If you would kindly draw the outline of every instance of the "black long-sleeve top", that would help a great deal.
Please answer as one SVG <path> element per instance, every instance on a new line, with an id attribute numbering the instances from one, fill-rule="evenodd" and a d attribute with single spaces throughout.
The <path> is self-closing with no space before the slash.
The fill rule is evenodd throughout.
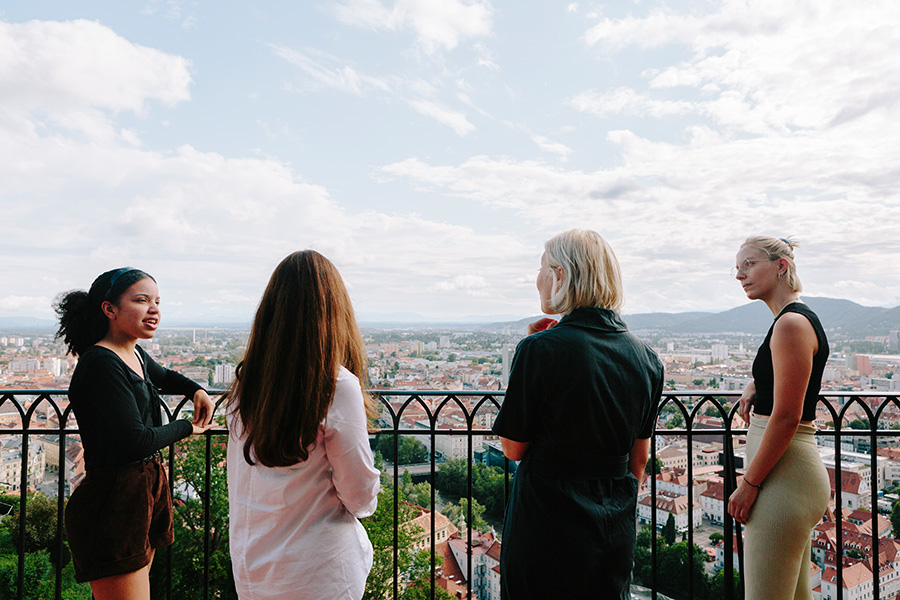
<path id="1" fill-rule="evenodd" d="M 87 470 L 104 466 L 125 464 L 140 460 L 192 433 L 191 422 L 179 419 L 161 426 L 160 392 L 167 394 L 180 394 L 190 397 L 202 387 L 182 374 L 158 365 L 139 345 L 135 349 L 143 364 L 144 378 L 140 377 L 114 352 L 102 346 L 92 346 L 80 356 L 69 387 L 69 398 L 80 430 Z"/>

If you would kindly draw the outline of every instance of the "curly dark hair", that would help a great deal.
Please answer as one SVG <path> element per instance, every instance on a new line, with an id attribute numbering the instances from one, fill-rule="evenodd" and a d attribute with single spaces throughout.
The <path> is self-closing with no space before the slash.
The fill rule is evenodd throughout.
<path id="1" fill-rule="evenodd" d="M 106 271 L 95 279 L 89 291 L 75 290 L 61 293 L 52 304 L 59 320 L 59 328 L 55 337 L 63 340 L 71 354 L 78 356 L 105 336 L 108 329 L 108 319 L 100 307 L 105 300 L 116 305 L 125 291 L 133 284 L 145 278 L 155 279 L 144 271 L 128 267 Z"/>

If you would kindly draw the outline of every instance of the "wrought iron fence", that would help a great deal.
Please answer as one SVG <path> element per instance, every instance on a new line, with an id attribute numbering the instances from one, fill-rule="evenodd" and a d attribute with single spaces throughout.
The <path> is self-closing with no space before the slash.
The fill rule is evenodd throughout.
<path id="1" fill-rule="evenodd" d="M 434 479 L 439 465 L 435 450 L 439 438 L 446 436 L 464 436 L 466 440 L 468 523 L 472 523 L 474 444 L 475 436 L 490 436 L 490 416 L 499 409 L 504 395 L 502 391 L 378 391 L 372 392 L 382 403 L 382 416 L 378 427 L 372 430 L 373 435 L 388 435 L 393 439 L 394 457 L 398 455 L 402 436 L 426 436 L 430 443 L 430 549 L 433 566 L 436 549 L 436 488 Z M 64 545 L 63 516 L 66 493 L 65 460 L 66 438 L 80 434 L 76 426 L 70 427 L 71 407 L 57 402 L 67 396 L 66 390 L 0 390 L 0 415 L 10 427 L 0 427 L 0 441 L 12 436 L 21 440 L 21 471 L 18 488 L 19 548 L 24 548 L 26 534 L 29 444 L 32 437 L 49 435 L 59 440 L 59 474 L 56 493 L 55 583 L 54 598 L 62 597 Z M 659 402 L 659 414 L 672 413 L 680 415 L 683 426 L 670 429 L 656 427 L 650 461 L 656 463 L 658 440 L 663 436 L 685 437 L 687 445 L 687 506 L 688 598 L 696 598 L 696 583 L 692 566 L 694 562 L 694 470 L 693 441 L 698 436 L 721 436 L 727 457 L 735 437 L 746 433 L 745 429 L 734 427 L 738 392 L 705 391 L 701 392 L 667 392 Z M 841 482 L 841 445 L 844 438 L 861 436 L 869 440 L 871 473 L 878 474 L 877 455 L 878 439 L 900 437 L 900 430 L 878 428 L 886 410 L 900 410 L 899 396 L 861 392 L 841 392 L 820 398 L 820 405 L 826 406 L 833 427 L 818 431 L 817 435 L 833 438 L 835 450 L 835 482 Z M 398 599 L 403 583 L 398 557 L 400 465 L 394 459 L 391 475 L 393 479 L 393 595 Z M 725 598 L 732 599 L 734 586 L 732 565 L 734 560 L 732 537 L 735 532 L 732 521 L 724 513 Z M 203 598 L 210 598 L 210 494 L 201 494 L 204 503 Z M 876 474 L 871 488 L 872 526 L 872 564 L 880 565 L 877 520 L 878 478 Z M 212 444 L 227 435 L 227 431 L 219 426 L 206 433 L 205 486 L 210 489 L 213 464 L 210 459 Z M 660 590 L 658 566 L 659 549 L 656 535 L 651 535 L 651 589 L 654 600 Z M 851 407 L 859 407 L 868 421 L 869 428 L 848 430 L 843 421 Z M 837 549 L 843 549 L 842 506 L 842 486 L 836 485 L 835 496 Z M 17 558 L 16 599 L 24 598 L 25 551 L 20 551 Z M 170 547 L 164 554 L 167 599 L 172 597 L 173 557 Z M 711 407 L 713 414 L 722 419 L 722 427 L 697 427 L 698 417 Z M 473 582 L 472 530 L 469 526 L 466 541 L 467 554 L 466 581 L 469 586 Z M 656 503 L 657 479 L 650 476 L 651 512 L 651 531 L 658 531 Z M 170 418 L 177 418 L 187 411 L 188 399 L 184 398 L 173 408 L 163 407 Z M 843 563 L 836 561 L 836 582 L 837 598 L 843 599 Z M 57 427 L 48 427 L 35 415 L 46 404 Z M 504 497 L 508 497 L 511 473 L 509 461 L 504 460 Z M 442 428 L 442 419 L 455 415 L 459 428 Z M 170 472 L 174 472 L 174 446 L 165 455 Z M 408 418 L 415 414 L 424 428 L 408 427 Z M 734 482 L 725 477 L 725 501 L 734 488 Z M 430 577 L 431 597 L 435 594 L 436 572 L 432 567 Z M 880 600 L 880 586 L 874 584 L 871 597 Z M 173 492 L 175 483 L 170 477 Z"/>

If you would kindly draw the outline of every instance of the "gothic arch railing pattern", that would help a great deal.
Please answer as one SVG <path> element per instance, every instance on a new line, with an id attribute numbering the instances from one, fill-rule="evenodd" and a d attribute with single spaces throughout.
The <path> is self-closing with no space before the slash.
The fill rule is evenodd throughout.
<path id="1" fill-rule="evenodd" d="M 472 520 L 472 477 L 474 437 L 490 435 L 489 416 L 499 410 L 504 395 L 503 391 L 430 391 L 372 390 L 381 405 L 381 418 L 371 431 L 374 436 L 389 435 L 393 440 L 395 458 L 398 453 L 401 436 L 428 436 L 430 447 L 429 472 L 432 482 L 437 469 L 436 440 L 443 436 L 465 436 L 468 474 L 468 523 Z M 0 390 L 0 442 L 12 438 L 21 440 L 21 473 L 18 488 L 20 499 L 20 544 L 24 541 L 27 504 L 29 441 L 35 435 L 56 437 L 63 452 L 67 437 L 79 434 L 65 390 Z M 659 439 L 668 435 L 685 438 L 688 448 L 687 479 L 693 481 L 693 443 L 696 436 L 721 436 L 726 445 L 746 431 L 737 415 L 738 392 L 683 392 L 666 391 L 658 403 L 658 424 L 651 447 L 651 461 L 656 462 Z M 833 426 L 819 431 L 817 435 L 832 438 L 835 449 L 835 481 L 841 481 L 841 441 L 850 436 L 868 436 L 872 473 L 877 473 L 876 450 L 880 438 L 900 437 L 900 430 L 879 429 L 879 423 L 887 410 L 900 411 L 900 395 L 865 392 L 825 393 L 820 398 L 819 405 L 825 408 Z M 66 495 L 66 477 L 59 477 L 57 491 L 57 530 L 61 553 L 63 500 Z M 850 410 L 855 408 L 863 412 L 869 424 L 869 428 L 849 430 L 845 421 Z M 172 409 L 165 404 L 161 408 L 169 419 L 179 418 L 190 412 L 189 398 L 181 398 Z M 214 437 L 227 436 L 227 431 L 221 427 L 209 431 L 206 444 L 207 486 L 210 482 L 210 447 Z M 395 525 L 398 518 L 400 465 L 395 461 L 393 467 Z M 652 590 L 655 598 L 658 588 L 656 537 L 652 536 Z M 394 527 L 394 596 L 398 597 L 401 577 L 397 565 L 397 526 Z M 709 408 L 722 422 L 721 427 L 697 427 L 700 416 L 708 416 Z M 694 512 L 689 509 L 687 534 L 689 558 L 688 564 L 692 564 Z M 23 598 L 24 553 L 19 554 L 17 578 L 17 598 Z M 841 562 L 837 561 L 836 587 L 840 599 L 843 595 L 843 570 Z M 207 524 L 204 552 L 204 574 L 209 575 L 209 528 Z M 56 598 L 61 598 L 62 561 L 56 561 Z M 839 484 L 835 489 L 836 521 L 841 519 L 842 493 Z M 669 413 L 679 415 L 681 422 L 672 428 L 660 428 L 659 421 L 670 421 Z M 872 526 L 873 563 L 878 563 L 877 526 Z M 414 416 L 427 428 L 405 427 L 405 418 Z M 725 543 L 725 565 L 731 565 L 733 559 L 732 544 Z M 451 418 L 459 424 L 458 428 L 443 428 L 441 418 Z M 871 506 L 877 506 L 878 485 L 871 485 Z M 732 522 L 724 518 L 726 541 L 732 537 Z M 731 569 L 726 569 L 726 598 L 731 592 Z M 657 497 L 656 478 L 649 478 L 652 500 Z M 504 492 L 509 493 L 510 473 L 507 462 Z M 837 527 L 837 546 L 843 548 L 842 527 Z M 469 559 L 465 578 L 471 583 L 473 565 Z M 688 485 L 688 506 L 693 507 L 693 485 Z M 694 580 L 689 578 L 688 598 L 694 598 Z M 655 508 L 651 513 L 651 527 L 658 528 Z M 879 600 L 880 590 L 876 584 L 872 591 L 872 598 Z M 173 467 L 174 455 L 171 447 L 168 454 L 169 468 Z M 431 531 L 435 531 L 435 512 L 431 510 Z M 167 552 L 168 573 L 171 577 L 171 552 Z M 466 545 L 471 553 L 472 541 L 470 528 Z M 432 484 L 431 503 L 435 506 L 435 488 Z M 431 551 L 433 557 L 436 541 L 431 535 Z M 726 499 L 732 488 L 726 479 Z M 219 406 L 215 415 L 221 416 L 225 407 Z M 431 585 L 434 590 L 435 574 L 432 568 Z M 64 473 L 65 461 L 61 458 L 60 472 Z M 171 578 L 167 588 L 171 597 Z"/>

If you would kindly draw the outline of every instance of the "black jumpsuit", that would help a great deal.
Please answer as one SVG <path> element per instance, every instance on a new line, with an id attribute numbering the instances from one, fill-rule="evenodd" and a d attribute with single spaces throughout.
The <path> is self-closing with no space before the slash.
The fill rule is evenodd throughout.
<path id="1" fill-rule="evenodd" d="M 500 567 L 503 598 L 512 600 L 558 598 L 630 598 L 629 587 L 634 555 L 637 481 L 627 470 L 628 455 L 635 441 L 652 437 L 658 400 L 663 388 L 663 367 L 657 355 L 629 331 L 615 312 L 598 308 L 580 308 L 563 317 L 556 326 L 521 340 L 512 365 L 506 398 L 493 427 L 494 434 L 530 445 L 518 468 L 504 522 Z"/>

